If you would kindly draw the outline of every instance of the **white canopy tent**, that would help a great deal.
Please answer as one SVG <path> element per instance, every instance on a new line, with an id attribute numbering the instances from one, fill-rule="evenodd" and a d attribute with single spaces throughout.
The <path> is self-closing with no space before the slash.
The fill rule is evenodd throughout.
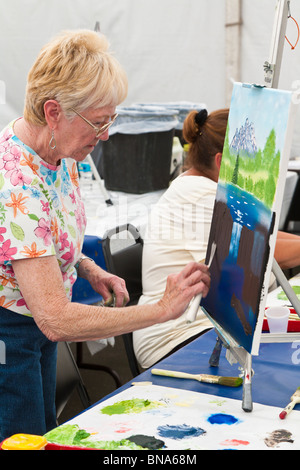
<path id="1" fill-rule="evenodd" d="M 230 101 L 232 81 L 263 83 L 263 64 L 269 57 L 274 17 L 277 0 L 62 0 L 9 0 L 0 0 L 0 124 L 1 128 L 10 120 L 22 114 L 26 76 L 40 48 L 52 37 L 61 30 L 83 28 L 94 29 L 96 22 L 100 23 L 101 30 L 109 39 L 111 47 L 127 72 L 129 79 L 129 92 L 125 105 L 136 102 L 181 101 L 202 102 L 207 104 L 209 111 L 226 106 Z M 293 52 L 286 41 L 279 86 L 284 89 L 300 88 L 300 44 Z M 300 2 L 291 0 L 291 13 L 300 23 Z M 300 137 L 296 131 L 291 155 L 300 155 Z M 289 21 L 287 33 L 292 43 L 297 33 L 294 22 Z"/>

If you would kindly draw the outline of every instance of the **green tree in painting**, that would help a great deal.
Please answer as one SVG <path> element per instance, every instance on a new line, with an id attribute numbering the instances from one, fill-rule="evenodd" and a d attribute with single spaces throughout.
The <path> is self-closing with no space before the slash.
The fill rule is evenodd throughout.
<path id="1" fill-rule="evenodd" d="M 281 155 L 280 151 L 276 151 L 276 134 L 275 129 L 271 130 L 267 138 L 263 149 L 258 149 L 255 155 L 250 156 L 244 152 L 240 152 L 236 153 L 231 151 L 229 140 L 229 125 L 228 127 L 224 144 L 221 168 L 220 169 L 220 179 L 225 182 L 231 183 L 238 186 L 252 194 L 265 203 L 268 207 L 272 206 L 274 200 L 279 172 Z"/>
<path id="2" fill-rule="evenodd" d="M 229 135 L 230 130 L 229 128 L 229 124 L 227 127 L 224 143 L 223 150 L 224 155 L 225 153 L 225 157 L 226 157 L 230 156 L 230 152 Z"/>
<path id="3" fill-rule="evenodd" d="M 262 164 L 262 151 L 259 149 L 256 154 L 255 156 L 254 167 L 256 169 L 257 169 L 261 168 Z"/>
<path id="4" fill-rule="evenodd" d="M 250 193 L 253 193 L 253 181 L 251 177 L 249 176 L 248 176 L 245 181 L 245 190 Z"/>
<path id="5" fill-rule="evenodd" d="M 274 197 L 276 189 L 276 186 L 275 179 L 272 173 L 270 173 L 265 185 L 265 190 L 264 197 L 263 199 L 267 206 L 271 207 Z"/>
<path id="6" fill-rule="evenodd" d="M 255 194 L 257 198 L 261 200 L 264 200 L 265 185 L 265 181 L 261 179 L 255 183 L 253 190 L 254 196 Z"/>
<path id="7" fill-rule="evenodd" d="M 228 170 L 230 170 L 230 161 L 231 159 L 229 141 L 229 126 L 228 124 L 223 148 L 222 157 L 222 161 L 220 169 L 220 173 L 219 176 L 221 180 L 226 181 L 228 180 Z"/>
<path id="8" fill-rule="evenodd" d="M 239 154 L 238 152 L 236 159 L 235 167 L 233 171 L 232 179 L 232 183 L 235 185 L 237 185 L 238 181 L 239 171 Z"/>
<path id="9" fill-rule="evenodd" d="M 279 150 L 276 154 L 276 156 L 274 157 L 272 162 L 270 168 L 271 173 L 273 174 L 276 181 L 279 175 L 280 161 L 280 154 Z"/>
<path id="10" fill-rule="evenodd" d="M 276 144 L 276 134 L 274 129 L 272 129 L 266 142 L 263 152 L 263 164 L 266 168 L 270 168 L 271 165 L 275 156 Z"/>

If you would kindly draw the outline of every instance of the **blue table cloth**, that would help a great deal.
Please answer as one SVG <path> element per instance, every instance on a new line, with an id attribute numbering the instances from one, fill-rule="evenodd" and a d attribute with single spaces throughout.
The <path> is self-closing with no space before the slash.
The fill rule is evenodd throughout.
<path id="1" fill-rule="evenodd" d="M 255 402 L 262 404 L 284 408 L 289 402 L 292 395 L 300 384 L 300 341 L 292 343 L 266 343 L 260 345 L 260 352 L 258 356 L 253 356 L 252 398 L 255 406 Z M 215 331 L 211 330 L 170 356 L 153 367 L 158 368 L 180 371 L 196 374 L 202 373 L 229 376 L 240 375 L 239 364 L 230 365 L 225 356 L 225 348 L 222 349 L 219 366 L 214 368 L 209 365 L 209 359 L 215 345 L 217 336 Z M 155 385 L 177 388 L 226 397 L 242 401 L 243 386 L 235 388 L 212 384 L 201 383 L 195 380 L 172 378 L 152 375 L 150 369 L 137 376 L 133 381 L 150 381 Z M 129 382 L 115 392 L 111 396 L 130 386 L 131 382 Z M 300 405 L 296 405 L 295 410 L 300 409 Z"/>

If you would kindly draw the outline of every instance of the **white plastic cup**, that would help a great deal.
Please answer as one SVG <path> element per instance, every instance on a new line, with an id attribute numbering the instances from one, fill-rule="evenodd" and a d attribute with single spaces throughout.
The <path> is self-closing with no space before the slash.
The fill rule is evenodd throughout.
<path id="1" fill-rule="evenodd" d="M 276 307 L 269 307 L 265 312 L 267 319 L 270 333 L 286 333 L 288 328 L 288 320 L 290 313 L 290 309 L 287 307 L 283 307 L 280 306 Z"/>

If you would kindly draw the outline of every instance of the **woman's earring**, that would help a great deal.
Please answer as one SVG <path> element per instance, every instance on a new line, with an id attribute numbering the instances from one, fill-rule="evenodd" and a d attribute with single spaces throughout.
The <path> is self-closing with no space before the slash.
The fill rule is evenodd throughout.
<path id="1" fill-rule="evenodd" d="M 56 148 L 56 141 L 54 137 L 54 132 L 52 129 L 52 133 L 51 138 L 49 142 L 49 146 L 51 150 L 57 149 Z"/>

